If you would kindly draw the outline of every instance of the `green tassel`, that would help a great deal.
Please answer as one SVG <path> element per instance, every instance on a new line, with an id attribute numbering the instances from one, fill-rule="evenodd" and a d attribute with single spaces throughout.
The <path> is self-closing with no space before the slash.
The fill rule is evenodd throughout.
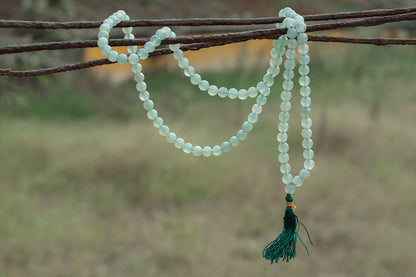
<path id="1" fill-rule="evenodd" d="M 299 239 L 305 248 L 309 257 L 309 253 L 308 249 L 302 240 L 298 235 L 300 226 L 304 228 L 308 236 L 311 246 L 313 243 L 306 228 L 298 219 L 298 218 L 293 211 L 294 208 L 293 203 L 293 199 L 291 195 L 287 194 L 286 198 L 287 206 L 285 211 L 284 220 L 284 228 L 282 232 L 275 240 L 271 242 L 266 246 L 262 252 L 263 257 L 271 261 L 271 264 L 276 263 L 281 259 L 283 261 L 289 262 L 289 260 L 297 256 L 296 252 L 296 248 L 297 240 Z"/>

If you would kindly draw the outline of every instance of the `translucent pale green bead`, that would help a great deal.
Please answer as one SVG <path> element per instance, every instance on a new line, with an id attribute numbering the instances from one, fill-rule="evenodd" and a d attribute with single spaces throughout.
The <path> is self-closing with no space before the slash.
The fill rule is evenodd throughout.
<path id="1" fill-rule="evenodd" d="M 288 42 L 288 47 L 291 49 L 295 49 L 297 47 L 298 43 L 296 39 L 289 39 Z"/>
<path id="2" fill-rule="evenodd" d="M 299 63 L 302 64 L 309 64 L 310 60 L 309 56 L 305 54 L 301 54 L 299 57 Z"/>
<path id="3" fill-rule="evenodd" d="M 267 88 L 268 90 L 268 87 L 266 83 L 264 82 L 259 82 L 256 87 L 257 87 L 258 92 L 263 93 Z"/>
<path id="4" fill-rule="evenodd" d="M 153 125 L 157 128 L 161 128 L 159 127 L 163 126 L 163 119 L 161 117 L 157 117 L 157 118 L 153 120 Z"/>
<path id="5" fill-rule="evenodd" d="M 312 130 L 307 128 L 303 129 L 301 133 L 303 138 L 310 138 L 312 135 Z"/>
<path id="6" fill-rule="evenodd" d="M 248 96 L 251 98 L 255 98 L 257 96 L 258 92 L 256 88 L 254 87 L 250 87 L 248 90 Z"/>
<path id="7" fill-rule="evenodd" d="M 138 58 L 137 54 L 133 53 L 129 55 L 128 59 L 129 63 L 133 65 L 138 63 L 139 61 L 139 56 Z"/>
<path id="8" fill-rule="evenodd" d="M 174 52 L 173 55 L 175 59 L 179 60 L 183 58 L 184 57 L 184 53 L 182 51 L 178 50 Z"/>
<path id="9" fill-rule="evenodd" d="M 273 48 L 270 53 L 271 57 L 276 57 L 274 58 L 278 57 L 278 54 L 276 48 Z"/>
<path id="10" fill-rule="evenodd" d="M 262 94 L 263 96 L 267 96 L 270 95 L 271 91 L 270 88 L 267 88 Z"/>
<path id="11" fill-rule="evenodd" d="M 286 48 L 282 47 L 278 47 L 277 49 L 276 47 L 276 51 L 277 53 L 279 58 L 277 58 L 273 57 L 270 61 L 270 63 L 269 61 L 270 66 L 276 66 L 280 64 L 280 60 L 283 55 L 285 55 L 286 51 Z"/>
<path id="12" fill-rule="evenodd" d="M 146 83 L 144 82 L 138 82 L 136 85 L 136 89 L 139 91 L 145 91 L 147 87 Z"/>
<path id="13" fill-rule="evenodd" d="M 291 103 L 287 101 L 282 101 L 280 105 L 281 110 L 284 111 L 288 112 L 289 111 L 291 107 Z"/>
<path id="14" fill-rule="evenodd" d="M 295 176 L 292 181 L 295 186 L 298 187 L 302 186 L 303 184 L 303 179 L 299 176 Z"/>
<path id="15" fill-rule="evenodd" d="M 177 138 L 174 143 L 174 144 L 176 148 L 181 149 L 184 147 L 185 143 L 183 138 Z"/>
<path id="16" fill-rule="evenodd" d="M 292 97 L 292 93 L 289 91 L 285 90 L 281 92 L 281 99 L 284 101 L 289 101 Z"/>
<path id="17" fill-rule="evenodd" d="M 294 69 L 296 65 L 294 60 L 292 59 L 287 59 L 284 63 L 285 70 L 286 69 L 292 70 Z"/>
<path id="18" fill-rule="evenodd" d="M 287 34 L 288 38 L 293 39 L 297 37 L 298 33 L 295 28 L 289 28 L 287 32 Z"/>
<path id="19" fill-rule="evenodd" d="M 212 149 L 213 153 L 214 156 L 218 156 L 221 155 L 222 151 L 221 147 L 219 145 L 215 145 Z"/>
<path id="20" fill-rule="evenodd" d="M 288 137 L 286 133 L 278 133 L 276 139 L 277 137 L 277 141 L 282 142 L 286 142 Z"/>
<path id="21" fill-rule="evenodd" d="M 118 63 L 121 65 L 123 65 L 127 63 L 128 62 L 128 58 L 126 54 L 120 54 L 117 59 Z"/>
<path id="22" fill-rule="evenodd" d="M 312 149 L 306 149 L 305 151 L 304 149 L 303 156 L 304 158 L 308 160 L 312 159 L 314 157 L 314 153 Z"/>
<path id="23" fill-rule="evenodd" d="M 307 34 L 303 33 L 299 33 L 301 34 L 298 34 L 297 39 L 299 43 L 304 44 L 308 41 L 308 37 Z"/>
<path id="24" fill-rule="evenodd" d="M 224 87 L 220 87 L 218 91 L 218 96 L 222 98 L 223 98 L 227 97 L 228 93 L 228 89 Z"/>
<path id="25" fill-rule="evenodd" d="M 306 65 L 301 65 L 298 70 L 299 74 L 302 76 L 307 76 L 305 75 L 309 74 L 310 70 L 308 66 Z"/>
<path id="26" fill-rule="evenodd" d="M 208 94 L 212 96 L 214 96 L 218 94 L 218 90 L 217 86 L 213 85 L 211 85 L 208 89 Z"/>
<path id="27" fill-rule="evenodd" d="M 279 162 L 283 164 L 283 163 L 287 163 L 289 160 L 289 155 L 286 153 L 280 153 L 278 157 Z"/>
<path id="28" fill-rule="evenodd" d="M 195 73 L 195 71 L 193 67 L 191 66 L 186 66 L 188 67 L 184 68 L 184 74 L 188 77 L 189 77 Z"/>
<path id="29" fill-rule="evenodd" d="M 287 53 L 285 54 L 287 59 L 294 59 L 296 56 L 297 55 L 295 50 L 293 49 L 289 49 L 285 52 Z"/>
<path id="30" fill-rule="evenodd" d="M 199 84 L 199 89 L 202 91 L 207 91 L 209 87 L 209 82 L 205 80 L 202 80 Z"/>
<path id="31" fill-rule="evenodd" d="M 150 42 L 146 42 L 144 46 L 144 49 L 149 52 L 151 52 L 155 50 L 155 46 L 152 42 L 148 41 Z"/>
<path id="32" fill-rule="evenodd" d="M 311 90 L 309 86 L 303 86 L 305 87 L 301 87 L 300 90 L 300 94 L 303 96 L 309 96 L 311 94 Z"/>
<path id="33" fill-rule="evenodd" d="M 139 93 L 139 99 L 143 101 L 144 101 L 148 100 L 150 96 L 149 92 L 145 91 L 143 91 Z"/>
<path id="34" fill-rule="evenodd" d="M 309 46 L 306 44 L 300 44 L 298 48 L 298 52 L 301 54 L 307 54 L 309 51 Z"/>
<path id="35" fill-rule="evenodd" d="M 221 148 L 223 152 L 227 152 L 231 151 L 231 144 L 228 142 L 223 142 L 221 146 Z"/>
<path id="36" fill-rule="evenodd" d="M 174 32 L 173 33 L 169 27 L 163 27 L 162 30 L 163 30 L 167 33 L 167 37 L 175 37 L 176 35 Z"/>
<path id="37" fill-rule="evenodd" d="M 252 112 L 258 115 L 259 114 L 262 112 L 262 105 L 256 104 L 255 103 L 252 107 Z"/>
<path id="38" fill-rule="evenodd" d="M 106 24 L 110 26 L 114 24 L 114 21 L 110 19 L 105 19 L 103 22 L 103 24 Z"/>
<path id="39" fill-rule="evenodd" d="M 281 143 L 278 146 L 278 148 L 279 152 L 284 153 L 288 152 L 289 148 L 289 145 L 285 142 Z"/>
<path id="40" fill-rule="evenodd" d="M 229 141 L 232 146 L 237 146 L 239 144 L 239 140 L 236 136 L 232 136 L 230 139 L 230 141 Z"/>
<path id="41" fill-rule="evenodd" d="M 208 146 L 205 146 L 202 150 L 202 154 L 206 157 L 208 157 L 212 155 L 212 148 Z"/>
<path id="42" fill-rule="evenodd" d="M 166 137 L 167 141 L 170 143 L 174 143 L 176 140 L 176 134 L 172 132 L 171 132 L 167 134 Z"/>
<path id="43" fill-rule="evenodd" d="M 240 89 L 238 93 L 238 98 L 242 100 L 244 100 L 248 98 L 248 94 L 249 94 L 247 90 L 245 89 Z"/>
<path id="44" fill-rule="evenodd" d="M 148 111 L 153 109 L 154 105 L 153 101 L 149 99 L 150 100 L 145 100 L 143 104 L 143 106 L 147 111 L 148 109 Z"/>
<path id="45" fill-rule="evenodd" d="M 113 50 L 113 51 L 110 52 L 108 56 L 108 59 L 112 62 L 116 62 L 118 57 L 118 53 L 117 52 Z"/>
<path id="46" fill-rule="evenodd" d="M 275 65 L 270 67 L 269 68 L 267 71 L 270 75 L 271 73 L 273 77 L 277 76 L 280 72 L 280 70 L 279 66 Z"/>
<path id="47" fill-rule="evenodd" d="M 101 26 L 100 24 L 99 31 L 104 31 L 109 32 L 111 28 L 109 24 L 102 24 Z"/>
<path id="48" fill-rule="evenodd" d="M 299 84 L 302 86 L 308 86 L 310 83 L 310 78 L 307 76 L 301 76 L 299 79 Z"/>
<path id="49" fill-rule="evenodd" d="M 288 40 L 286 35 L 283 35 L 278 38 L 278 39 L 273 41 L 273 45 L 277 48 L 278 47 L 283 47 L 287 45 Z"/>
<path id="50" fill-rule="evenodd" d="M 192 84 L 196 85 L 200 85 L 199 84 L 201 81 L 201 76 L 198 74 L 194 74 L 190 76 L 190 80 Z"/>
<path id="51" fill-rule="evenodd" d="M 132 27 L 123 27 L 122 30 L 124 33 L 131 33 L 133 29 Z"/>
<path id="52" fill-rule="evenodd" d="M 126 39 L 134 39 L 134 35 L 130 33 L 126 33 L 124 37 Z"/>
<path id="53" fill-rule="evenodd" d="M 152 42 L 156 47 L 160 45 L 161 43 L 161 38 L 159 36 L 155 35 L 154 35 L 150 38 L 150 42 Z"/>
<path id="54" fill-rule="evenodd" d="M 258 115 L 254 113 L 250 113 L 248 116 L 248 122 L 251 123 L 256 123 L 258 120 Z"/>
<path id="55" fill-rule="evenodd" d="M 156 35 L 161 38 L 162 41 L 164 39 L 167 38 L 168 34 L 165 30 L 161 29 L 160 29 L 156 31 L 155 35 Z"/>
<path id="56" fill-rule="evenodd" d="M 286 28 L 289 28 L 294 27 L 296 23 L 294 19 L 290 18 L 285 18 L 282 23 L 284 24 L 282 25 Z"/>
<path id="57" fill-rule="evenodd" d="M 310 128 L 312 125 L 312 120 L 309 118 L 302 118 L 301 122 L 301 126 L 304 128 Z"/>
<path id="58" fill-rule="evenodd" d="M 230 91 L 229 92 L 228 94 L 229 98 L 234 99 L 238 97 L 238 93 L 237 89 L 233 88 L 232 88 L 228 90 Z"/>
<path id="59" fill-rule="evenodd" d="M 263 80 L 266 84 L 269 87 L 273 85 L 274 81 L 273 75 L 268 73 L 264 75 Z"/>
<path id="60" fill-rule="evenodd" d="M 242 130 L 246 132 L 248 132 L 252 130 L 253 128 L 253 124 L 247 121 L 245 121 L 242 125 Z"/>
<path id="61" fill-rule="evenodd" d="M 295 27 L 297 31 L 301 33 L 306 31 L 306 27 L 307 28 L 305 23 L 303 22 L 300 22 L 296 23 Z"/>
<path id="62" fill-rule="evenodd" d="M 199 157 L 197 156 L 201 156 L 202 152 L 202 148 L 199 146 L 194 146 L 193 149 L 192 153 L 193 155 Z"/>
<path id="63" fill-rule="evenodd" d="M 147 117 L 152 120 L 155 120 L 153 119 L 157 118 L 158 114 L 157 110 L 153 109 L 149 110 L 147 113 Z"/>
<path id="64" fill-rule="evenodd" d="M 294 75 L 294 71 L 292 70 L 287 70 L 287 69 L 283 72 L 283 76 L 285 80 L 289 80 L 293 79 Z"/>
<path id="65" fill-rule="evenodd" d="M 104 46 L 101 48 L 101 53 L 105 56 L 109 56 L 109 55 L 111 52 L 112 51 L 110 46 L 108 45 Z"/>
<path id="66" fill-rule="evenodd" d="M 242 141 L 246 139 L 247 137 L 247 132 L 243 131 L 244 130 L 240 130 L 237 132 L 237 136 L 238 140 Z"/>
<path id="67" fill-rule="evenodd" d="M 287 112 L 280 112 L 279 116 L 279 120 L 283 122 L 287 122 L 289 120 L 290 116 L 291 115 Z"/>
<path id="68" fill-rule="evenodd" d="M 295 22 L 296 22 L 295 27 L 296 28 L 297 23 L 302 22 L 304 22 L 304 18 L 302 16 L 298 15 L 297 14 L 294 18 Z M 297 30 L 298 32 L 300 31 L 298 30 Z"/>
<path id="69" fill-rule="evenodd" d="M 296 190 L 296 187 L 292 184 L 286 184 L 285 188 L 284 189 L 287 194 L 294 194 Z"/>
<path id="70" fill-rule="evenodd" d="M 313 143 L 312 139 L 308 138 L 307 138 L 303 140 L 302 143 L 303 148 L 307 149 L 311 149 L 313 145 Z"/>
<path id="71" fill-rule="evenodd" d="M 287 122 L 280 122 L 278 125 L 278 130 L 281 132 L 286 133 L 288 130 L 289 126 Z"/>
<path id="72" fill-rule="evenodd" d="M 289 173 L 287 174 L 283 174 L 282 179 L 283 183 L 288 184 L 292 183 L 293 178 L 291 174 Z"/>
<path id="73" fill-rule="evenodd" d="M 169 44 L 169 46 L 168 46 L 170 50 L 174 51 L 173 52 L 181 50 L 180 49 L 180 44 Z"/>
<path id="74" fill-rule="evenodd" d="M 289 80 L 285 80 L 282 85 L 284 90 L 285 90 L 289 91 L 293 89 L 294 85 L 293 81 Z"/>
<path id="75" fill-rule="evenodd" d="M 310 117 L 311 113 L 311 109 L 306 107 L 303 107 L 300 112 L 301 116 L 305 118 L 308 117 Z"/>
<path id="76" fill-rule="evenodd" d="M 306 160 L 304 163 L 304 165 L 305 169 L 310 170 L 312 170 L 314 168 L 315 164 L 313 160 Z"/>
<path id="77" fill-rule="evenodd" d="M 137 53 L 140 58 L 140 59 L 144 60 L 144 59 L 148 58 L 148 56 L 149 54 L 147 50 L 143 48 L 139 49 Z"/>
<path id="78" fill-rule="evenodd" d="M 287 174 L 291 171 L 291 167 L 290 164 L 286 163 L 282 164 L 281 163 L 280 169 L 281 173 L 286 174 Z"/>
<path id="79" fill-rule="evenodd" d="M 140 73 L 142 71 L 142 67 L 140 63 L 139 63 L 132 65 L 131 70 L 135 73 Z"/>
<path id="80" fill-rule="evenodd" d="M 160 135 L 165 136 L 169 133 L 169 127 L 166 125 L 164 125 L 160 127 L 159 130 Z"/>
<path id="81" fill-rule="evenodd" d="M 304 180 L 308 179 L 310 176 L 310 171 L 306 169 L 302 169 L 299 174 L 300 177 Z"/>
<path id="82" fill-rule="evenodd" d="M 183 58 L 179 60 L 178 59 L 178 63 L 179 67 L 184 69 L 189 66 L 189 60 L 187 58 Z"/>
<path id="83" fill-rule="evenodd" d="M 97 41 L 97 45 L 100 47 L 104 47 L 102 46 L 108 45 L 108 39 L 103 37 L 99 38 Z"/>
<path id="84" fill-rule="evenodd" d="M 267 101 L 267 100 L 266 96 L 262 95 L 258 95 L 256 99 L 257 104 L 262 105 L 264 105 Z"/>
<path id="85" fill-rule="evenodd" d="M 137 82 L 143 82 L 145 77 L 143 73 L 138 73 L 134 75 L 134 80 Z"/>
<path id="86" fill-rule="evenodd" d="M 191 153 L 193 151 L 193 147 L 191 143 L 186 143 L 183 148 L 183 151 L 186 153 Z"/>
<path id="87" fill-rule="evenodd" d="M 311 104 L 311 98 L 307 96 L 305 96 L 301 98 L 300 102 L 303 107 L 309 107 Z"/>

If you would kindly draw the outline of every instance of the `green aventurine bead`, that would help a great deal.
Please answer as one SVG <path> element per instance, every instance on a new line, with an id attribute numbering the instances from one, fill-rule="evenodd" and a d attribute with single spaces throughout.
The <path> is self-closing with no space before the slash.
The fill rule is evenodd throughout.
<path id="1" fill-rule="evenodd" d="M 190 76 L 190 80 L 192 84 L 196 85 L 200 85 L 199 84 L 201 81 L 201 76 L 198 74 L 194 74 Z"/>
<path id="2" fill-rule="evenodd" d="M 289 80 L 285 80 L 283 83 L 283 89 L 287 91 L 289 91 L 293 89 L 294 85 L 293 81 Z"/>
<path id="3" fill-rule="evenodd" d="M 304 149 L 303 156 L 304 158 L 308 160 L 312 159 L 314 157 L 314 153 L 312 149 L 306 149 L 305 151 Z"/>
<path id="4" fill-rule="evenodd" d="M 138 91 L 142 91 L 146 90 L 147 86 L 145 82 L 140 82 L 136 84 L 136 88 Z"/>
<path id="5" fill-rule="evenodd" d="M 165 125 L 163 125 L 163 126 L 159 128 L 159 131 L 160 135 L 165 136 L 169 133 L 169 127 Z"/>
<path id="6" fill-rule="evenodd" d="M 310 83 L 310 78 L 307 76 L 301 76 L 299 79 L 299 84 L 302 86 L 308 86 Z"/>
<path id="7" fill-rule="evenodd" d="M 295 193 L 296 189 L 296 187 L 292 184 L 286 184 L 285 189 L 285 191 L 287 194 L 291 194 Z"/>
<path id="8" fill-rule="evenodd" d="M 295 176 L 292 181 L 295 186 L 298 187 L 302 186 L 303 184 L 303 179 L 301 177 L 297 176 Z"/>
<path id="9" fill-rule="evenodd" d="M 140 73 L 142 71 L 142 67 L 141 64 L 137 63 L 137 64 L 132 65 L 131 70 L 135 73 Z"/>
<path id="10" fill-rule="evenodd" d="M 266 96 L 262 95 L 258 95 L 256 99 L 257 104 L 262 105 L 264 105 L 267 101 L 267 100 Z"/>
<path id="11" fill-rule="evenodd" d="M 110 52 L 108 56 L 108 59 L 112 62 L 116 62 L 118 57 L 118 53 L 117 52 L 113 50 L 113 51 Z"/>
<path id="12" fill-rule="evenodd" d="M 248 122 L 251 123 L 256 123 L 258 120 L 258 115 L 257 115 L 254 113 L 250 113 L 248 116 Z"/>
<path id="13" fill-rule="evenodd" d="M 149 110 L 147 113 L 147 117 L 152 120 L 155 120 L 153 119 L 157 118 L 158 113 L 157 110 L 153 109 Z"/>
<path id="14" fill-rule="evenodd" d="M 238 93 L 237 89 L 233 88 L 229 89 L 229 95 L 228 95 L 230 99 L 234 99 L 238 97 Z"/>
<path id="15" fill-rule="evenodd" d="M 161 38 L 159 36 L 155 35 L 154 35 L 150 38 L 150 42 L 152 42 L 156 47 L 159 46 L 161 42 Z"/>
<path id="16" fill-rule="evenodd" d="M 186 153 L 191 153 L 193 151 L 193 147 L 191 143 L 186 143 L 183 148 L 183 151 Z"/>
<path id="17" fill-rule="evenodd" d="M 287 122 L 280 122 L 278 125 L 278 130 L 281 132 L 286 133 L 288 130 L 289 126 Z"/>
<path id="18" fill-rule="evenodd" d="M 222 151 L 221 147 L 219 145 L 215 145 L 212 149 L 213 153 L 214 156 L 218 156 L 221 155 Z"/>
<path id="19" fill-rule="evenodd" d="M 208 81 L 204 80 L 202 80 L 199 84 L 199 89 L 202 91 L 207 91 L 209 87 L 209 85 Z"/>
<path id="20" fill-rule="evenodd" d="M 307 34 L 303 33 L 300 33 L 297 37 L 298 42 L 302 44 L 304 44 L 308 41 L 308 37 Z"/>
<path id="21" fill-rule="evenodd" d="M 288 174 L 284 174 L 282 177 L 282 179 L 283 183 L 288 184 L 292 183 L 293 178 L 291 174 L 289 172 Z"/>
<path id="22" fill-rule="evenodd" d="M 298 70 L 299 74 L 303 76 L 307 75 L 308 73 L 309 75 L 310 69 L 307 65 L 301 65 Z"/>
<path id="23" fill-rule="evenodd" d="M 300 112 L 301 116 L 305 118 L 310 117 L 311 113 L 311 109 L 306 107 L 303 107 Z"/>
<path id="24" fill-rule="evenodd" d="M 174 144 L 176 148 L 181 149 L 184 147 L 185 143 L 183 138 L 177 138 L 174 143 Z"/>
<path id="25" fill-rule="evenodd" d="M 311 91 L 310 87 L 306 86 L 302 87 L 301 86 L 300 93 L 303 97 L 304 96 L 309 96 L 311 92 Z"/>
<path id="26" fill-rule="evenodd" d="M 302 146 L 305 148 L 303 149 L 311 149 L 313 145 L 313 143 L 312 139 L 308 138 L 306 140 L 305 138 L 302 142 Z"/>
<path id="27" fill-rule="evenodd" d="M 309 64 L 310 60 L 309 56 L 305 54 L 303 54 L 299 56 L 299 63 L 303 65 Z"/>
<path id="28" fill-rule="evenodd" d="M 232 146 L 237 146 L 239 144 L 239 140 L 236 136 L 232 136 L 230 139 L 230 141 L 229 141 Z"/>
<path id="29" fill-rule="evenodd" d="M 262 111 L 262 106 L 258 104 L 254 104 L 252 107 L 252 112 L 256 114 L 260 114 Z"/>
<path id="30" fill-rule="evenodd" d="M 163 119 L 159 117 L 157 117 L 154 121 L 153 119 L 153 125 L 157 128 L 161 128 L 159 127 L 163 126 Z"/>
<path id="31" fill-rule="evenodd" d="M 301 126 L 304 128 L 310 128 L 312 125 L 312 120 L 309 118 L 303 118 L 301 121 Z"/>
<path id="32" fill-rule="evenodd" d="M 312 170 L 314 167 L 314 161 L 312 160 L 306 160 L 304 163 L 304 165 L 305 169 L 310 170 Z"/>
<path id="33" fill-rule="evenodd" d="M 291 167 L 290 164 L 286 163 L 282 164 L 281 163 L 280 169 L 281 173 L 286 174 L 287 174 L 291 171 Z"/>
<path id="34" fill-rule="evenodd" d="M 283 122 L 287 122 L 289 120 L 290 116 L 288 112 L 281 112 L 279 115 L 279 120 Z"/>
<path id="35" fill-rule="evenodd" d="M 288 137 L 286 133 L 278 133 L 277 137 L 277 141 L 282 142 L 286 142 Z"/>
<path id="36" fill-rule="evenodd" d="M 174 143 L 176 140 L 176 134 L 172 132 L 171 132 L 167 134 L 166 138 L 169 143 Z"/>
<path id="37" fill-rule="evenodd" d="M 202 152 L 202 148 L 199 146 L 194 146 L 192 153 L 194 156 L 201 156 Z"/>
<path id="38" fill-rule="evenodd" d="M 202 154 L 206 157 L 208 157 L 212 155 L 212 148 L 208 146 L 205 146 L 202 150 Z"/>
<path id="39" fill-rule="evenodd" d="M 154 105 L 153 101 L 151 100 L 145 100 L 143 104 L 143 106 L 147 111 L 148 109 L 148 111 L 153 109 Z"/>
<path id="40" fill-rule="evenodd" d="M 289 149 L 289 145 L 285 142 L 281 143 L 278 145 L 278 148 L 279 152 L 284 153 L 286 153 Z"/>
<path id="41" fill-rule="evenodd" d="M 283 163 L 287 163 L 289 160 L 289 155 L 286 153 L 280 153 L 278 157 L 279 162 L 283 164 Z"/>
<path id="42" fill-rule="evenodd" d="M 139 93 L 139 99 L 143 101 L 149 100 L 150 95 L 149 92 L 145 91 L 143 91 Z"/>
<path id="43" fill-rule="evenodd" d="M 117 59 L 118 63 L 121 65 L 123 65 L 127 63 L 128 62 L 128 58 L 127 55 L 123 54 L 120 54 Z"/>
<path id="44" fill-rule="evenodd" d="M 227 152 L 231 151 L 231 144 L 228 142 L 223 142 L 221 146 L 221 148 L 223 152 Z"/>
<path id="45" fill-rule="evenodd" d="M 287 69 L 283 72 L 283 76 L 285 80 L 290 80 L 294 78 L 294 71 L 292 70 L 287 70 Z"/>
<path id="46" fill-rule="evenodd" d="M 301 98 L 300 102 L 303 107 L 309 107 L 311 104 L 311 98 L 307 96 L 305 96 Z"/>
<path id="47" fill-rule="evenodd" d="M 268 73 L 269 74 L 265 74 L 263 78 L 263 80 L 266 84 L 269 87 L 273 85 L 274 81 L 273 75 Z"/>
<path id="48" fill-rule="evenodd" d="M 287 101 L 282 101 L 284 102 L 281 102 L 280 106 L 281 110 L 287 112 L 289 111 L 291 107 L 291 103 Z"/>
<path id="49" fill-rule="evenodd" d="M 289 101 L 292 97 L 292 93 L 289 91 L 283 90 L 285 91 L 282 91 L 281 95 L 281 99 L 284 101 Z"/>
<path id="50" fill-rule="evenodd" d="M 266 83 L 264 82 L 259 82 L 256 87 L 257 87 L 257 90 L 261 93 L 263 93 L 268 87 Z"/>
<path id="51" fill-rule="evenodd" d="M 144 79 L 145 78 L 143 73 L 139 72 L 141 73 L 136 73 L 134 76 L 134 80 L 137 82 L 142 82 Z"/>
<path id="52" fill-rule="evenodd" d="M 303 138 L 310 138 L 312 135 L 312 130 L 308 128 L 304 128 L 306 129 L 303 129 L 301 133 Z"/>
<path id="53" fill-rule="evenodd" d="M 240 130 L 237 132 L 237 136 L 238 140 L 242 141 L 246 139 L 247 137 L 247 132 L 243 131 L 244 130 Z"/>
<path id="54" fill-rule="evenodd" d="M 294 59 L 296 56 L 296 51 L 294 49 L 290 49 L 286 51 L 286 58 L 289 59 Z"/>
<path id="55" fill-rule="evenodd" d="M 105 56 L 109 56 L 110 52 L 112 51 L 110 46 L 108 45 L 105 46 L 101 48 L 101 53 Z"/>
<path id="56" fill-rule="evenodd" d="M 308 179 L 310 176 L 310 171 L 306 169 L 302 169 L 299 174 L 300 177 L 304 180 Z"/>
<path id="57" fill-rule="evenodd" d="M 248 94 L 249 94 L 247 90 L 245 89 L 240 89 L 238 93 L 238 98 L 242 100 L 244 100 L 248 98 Z"/>
<path id="58" fill-rule="evenodd" d="M 297 47 L 298 43 L 296 39 L 289 39 L 288 42 L 288 47 L 291 49 L 295 49 Z"/>
<path id="59" fill-rule="evenodd" d="M 222 98 L 223 98 L 227 97 L 228 93 L 228 89 L 224 87 L 220 87 L 222 88 L 219 88 L 218 92 L 218 96 Z"/>
<path id="60" fill-rule="evenodd" d="M 212 96 L 214 96 L 218 94 L 218 90 L 217 86 L 213 85 L 211 85 L 208 89 L 208 94 Z"/>
<path id="61" fill-rule="evenodd" d="M 242 130 L 246 132 L 248 132 L 252 130 L 253 128 L 253 124 L 247 121 L 245 121 L 242 125 Z"/>

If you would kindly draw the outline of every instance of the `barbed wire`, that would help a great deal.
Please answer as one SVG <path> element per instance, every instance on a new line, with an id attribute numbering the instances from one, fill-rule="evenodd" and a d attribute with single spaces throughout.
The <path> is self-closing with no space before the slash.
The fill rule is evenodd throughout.
<path id="1" fill-rule="evenodd" d="M 387 23 L 412 20 L 416 20 L 416 7 L 408 8 L 371 10 L 367 11 L 309 15 L 304 17 L 307 21 L 322 20 L 347 19 L 363 17 L 371 17 L 369 18 L 337 22 L 316 24 L 307 26 L 307 32 L 323 31 L 343 28 L 376 26 Z M 231 32 L 219 34 L 180 36 L 163 40 L 163 44 L 182 43 L 181 50 L 186 51 L 194 51 L 205 48 L 258 39 L 275 39 L 286 32 L 286 28 L 273 28 L 239 32 Z M 265 24 L 281 22 L 281 18 L 275 17 L 267 17 L 265 18 L 237 19 L 219 19 L 213 18 L 203 19 L 199 18 L 189 19 L 145 20 L 134 20 L 121 23 L 115 27 L 140 26 L 163 26 L 167 25 L 174 26 L 233 25 L 244 25 Z M 54 50 L 80 48 L 97 47 L 96 40 L 86 40 L 82 41 L 69 41 L 38 43 L 23 45 L 15 45 L 0 47 L 0 55 L 47 50 Z M 107 58 L 80 62 L 47 68 L 21 71 L 6 69 L 0 69 L 0 76 L 17 77 L 32 77 L 93 67 L 112 63 Z M 94 28 L 100 25 L 102 21 L 57 22 L 0 20 L 0 28 L 20 28 L 53 29 Z M 367 44 L 383 46 L 393 44 L 400 45 L 416 45 L 416 39 L 378 38 L 363 38 L 341 37 L 309 35 L 309 41 Z M 116 46 L 144 45 L 150 39 L 144 38 L 136 39 L 109 39 L 109 45 Z M 165 55 L 172 53 L 167 47 L 152 52 L 151 56 Z"/>

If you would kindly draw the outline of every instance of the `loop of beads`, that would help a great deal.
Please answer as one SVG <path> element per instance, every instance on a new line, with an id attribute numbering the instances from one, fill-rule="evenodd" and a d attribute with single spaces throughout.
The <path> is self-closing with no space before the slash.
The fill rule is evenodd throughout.
<path id="1" fill-rule="evenodd" d="M 173 38 L 177 35 L 167 27 L 160 28 L 141 49 L 137 50 L 137 46 L 131 46 L 127 48 L 130 55 L 120 54 L 112 49 L 108 44 L 109 34 L 112 28 L 123 20 L 129 20 L 128 14 L 121 10 L 116 12 L 104 21 L 99 30 L 97 43 L 103 55 L 107 56 L 110 61 L 122 64 L 131 63 L 139 96 L 147 113 L 147 117 L 151 120 L 161 135 L 166 137 L 167 141 L 187 153 L 191 153 L 196 156 L 218 156 L 223 152 L 229 152 L 233 146 L 237 146 L 239 142 L 245 140 L 255 124 L 258 120 L 258 116 L 262 111 L 262 107 L 266 102 L 275 78 L 280 72 L 280 66 L 283 61 L 283 56 L 287 57 L 284 63 L 284 77 L 281 108 L 282 111 L 279 116 L 280 124 L 278 125 L 279 133 L 276 138 L 280 143 L 278 148 L 280 152 L 279 160 L 282 164 L 280 169 L 283 174 L 282 180 L 286 185 L 285 189 L 286 193 L 293 193 L 296 186 L 301 186 L 304 180 L 310 176 L 310 170 L 314 167 L 311 134 L 310 104 L 311 104 L 308 72 L 310 67 L 306 66 L 309 62 L 306 30 L 306 26 L 302 17 L 289 8 L 285 8 L 279 12 L 279 16 L 285 17 L 283 23 L 276 26 L 287 28 L 287 33 L 273 41 L 273 47 L 271 54 L 270 66 L 260 82 L 254 87 L 238 90 L 234 88 L 218 87 L 201 78 L 189 64 L 189 60 L 185 58 L 179 44 L 170 44 L 169 47 L 178 63 L 179 67 L 183 68 L 185 75 L 189 77 L 192 84 L 198 86 L 201 91 L 206 91 L 209 95 L 243 100 L 249 97 L 256 98 L 256 103 L 252 107 L 251 112 L 236 135 L 219 145 L 202 147 L 197 145 L 193 145 L 173 133 L 158 114 L 147 90 L 147 85 L 144 81 L 145 77 L 139 60 L 145 60 L 161 43 L 165 38 Z M 299 176 L 293 177 L 290 172 L 287 137 L 289 115 L 291 94 L 294 84 L 292 80 L 294 75 L 296 48 L 300 54 L 299 61 L 301 65 L 299 69 L 301 90 L 302 120 L 302 131 L 305 162 L 305 168 L 300 171 Z M 126 38 L 133 40 L 132 27 L 122 28 Z"/>

